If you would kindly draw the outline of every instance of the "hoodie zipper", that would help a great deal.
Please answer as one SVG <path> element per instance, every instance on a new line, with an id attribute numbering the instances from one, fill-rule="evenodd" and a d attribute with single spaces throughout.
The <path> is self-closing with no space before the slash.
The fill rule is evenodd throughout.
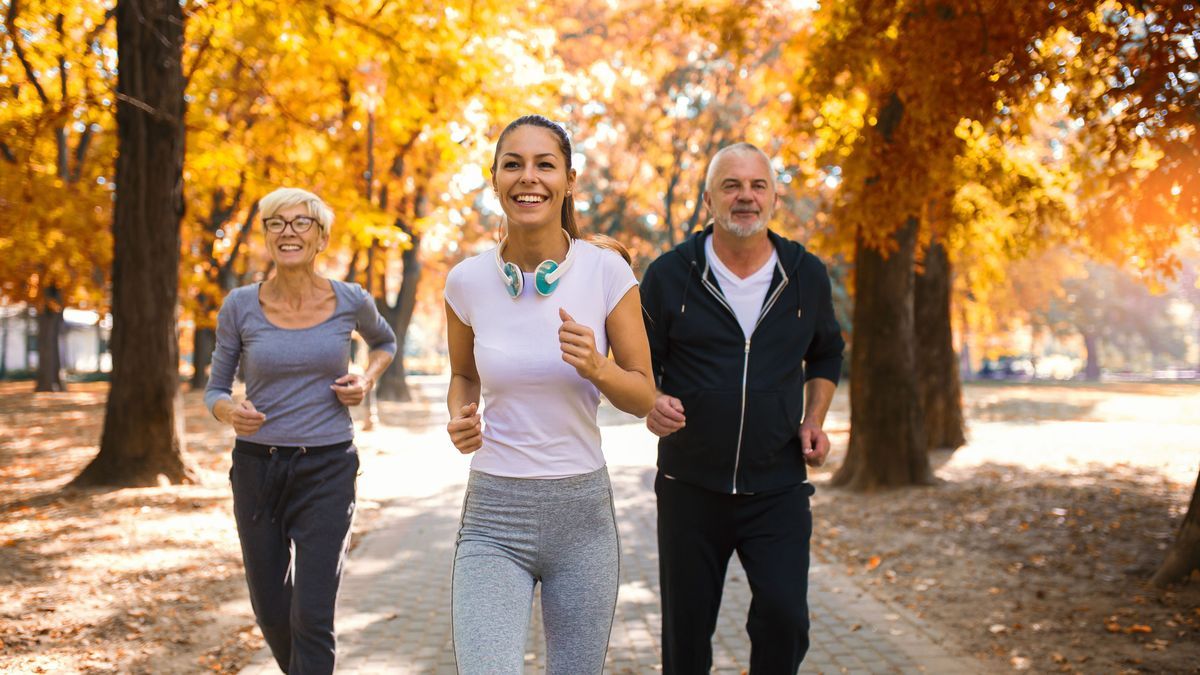
<path id="1" fill-rule="evenodd" d="M 743 439 L 748 386 L 748 366 L 752 336 L 754 332 L 778 299 L 789 280 L 781 262 L 777 258 L 776 263 L 781 275 L 782 280 L 764 305 L 751 332 L 751 338 L 745 339 L 743 370 L 741 389 L 741 406 L 738 437 L 735 453 L 735 460 L 732 477 L 732 494 L 738 494 L 736 481 L 740 462 L 740 452 L 742 447 Z M 736 322 L 738 317 L 723 295 L 719 288 L 709 282 L 708 277 L 709 264 L 706 259 L 705 269 L 701 275 L 702 285 L 730 312 Z"/>
<path id="2" fill-rule="evenodd" d="M 740 460 L 740 451 L 742 446 L 747 395 L 748 373 L 748 363 L 751 343 L 751 339 L 746 339 L 745 344 L 741 399 L 741 412 L 739 424 L 738 440 L 735 453 L 735 461 L 733 469 L 732 484 L 732 494 L 737 494 L 737 487 L 736 482 Z"/>

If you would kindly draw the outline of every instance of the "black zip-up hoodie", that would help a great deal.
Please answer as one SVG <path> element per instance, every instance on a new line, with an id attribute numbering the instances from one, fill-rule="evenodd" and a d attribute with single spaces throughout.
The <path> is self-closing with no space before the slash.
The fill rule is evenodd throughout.
<path id="1" fill-rule="evenodd" d="M 751 338 L 747 340 L 706 259 L 704 241 L 712 232 L 711 224 L 653 262 L 643 276 L 641 294 L 656 381 L 661 392 L 681 399 L 686 417 L 686 427 L 659 440 L 658 467 L 665 475 L 721 493 L 753 493 L 795 486 L 807 477 L 798 430 L 804 412 L 804 382 L 819 377 L 838 382 L 845 344 L 833 311 L 829 278 L 824 264 L 800 244 L 768 232 L 779 258 L 769 290 Z"/>

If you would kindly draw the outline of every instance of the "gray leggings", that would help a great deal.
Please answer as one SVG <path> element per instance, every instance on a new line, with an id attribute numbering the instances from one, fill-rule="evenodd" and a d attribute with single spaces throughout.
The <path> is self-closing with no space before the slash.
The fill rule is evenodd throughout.
<path id="1" fill-rule="evenodd" d="M 535 584 L 542 582 L 541 599 L 546 645 L 546 673 L 580 675 L 602 672 L 614 614 L 618 586 L 619 548 L 611 486 L 606 469 L 562 479 L 526 479 L 499 477 L 472 470 L 465 497 L 453 572 L 452 608 L 455 652 L 460 674 L 519 675 L 523 668 L 523 657 Z"/>

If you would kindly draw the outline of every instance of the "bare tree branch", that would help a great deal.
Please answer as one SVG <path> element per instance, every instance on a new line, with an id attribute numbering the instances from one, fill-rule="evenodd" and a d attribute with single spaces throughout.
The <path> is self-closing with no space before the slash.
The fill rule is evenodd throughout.
<path id="1" fill-rule="evenodd" d="M 18 15 L 20 0 L 11 0 L 5 20 L 5 27 L 11 41 L 14 50 L 25 71 L 28 80 L 34 87 L 44 105 L 49 107 L 51 102 L 37 77 L 36 73 L 28 59 L 27 55 L 19 40 L 19 31 L 14 24 Z"/>
<path id="2" fill-rule="evenodd" d="M 116 99 L 134 107 L 148 114 L 158 121 L 169 124 L 182 124 L 182 121 L 164 113 L 145 102 L 122 93 L 116 93 Z"/>
<path id="3" fill-rule="evenodd" d="M 83 133 L 75 149 L 75 165 L 73 175 L 73 180 L 77 181 L 82 177 L 86 154 L 94 135 L 95 124 L 87 124 Z"/>
<path id="4" fill-rule="evenodd" d="M 235 238 L 233 246 L 226 261 L 221 267 L 222 275 L 228 278 L 232 278 L 232 274 L 235 262 L 238 258 L 241 250 L 253 228 L 253 222 L 258 213 L 258 205 L 255 201 L 251 206 L 246 218 L 243 222 Z"/>
<path id="5" fill-rule="evenodd" d="M 54 25 L 60 41 L 60 49 L 57 59 L 60 95 L 60 108 L 65 112 L 67 107 L 68 91 L 68 66 L 66 56 L 65 16 L 60 12 L 55 16 Z M 61 120 L 55 131 L 58 175 L 68 183 L 74 182 L 71 173 L 69 163 L 69 157 L 68 128 L 62 125 L 67 124 L 67 120 Z"/>
<path id="6" fill-rule="evenodd" d="M 69 68 L 65 56 L 66 49 L 65 22 L 64 14 L 60 13 L 55 16 L 55 27 L 59 36 L 61 49 L 57 59 L 59 73 L 60 95 L 60 100 L 64 102 L 67 100 L 68 92 L 68 72 Z"/>
<path id="7" fill-rule="evenodd" d="M 67 135 L 67 128 L 61 125 L 56 126 L 54 131 L 56 146 L 56 165 L 58 176 L 68 183 L 72 182 L 71 179 L 68 159 L 69 151 Z"/>
<path id="8" fill-rule="evenodd" d="M 214 32 L 215 28 L 210 28 L 201 41 L 191 66 L 184 75 L 184 82 L 185 90 L 190 84 L 192 77 L 200 68 L 211 44 L 211 39 Z"/>
<path id="9" fill-rule="evenodd" d="M 386 9 L 392 2 L 392 0 L 383 0 L 380 5 L 376 11 L 372 13 L 372 18 L 378 18 Z"/>

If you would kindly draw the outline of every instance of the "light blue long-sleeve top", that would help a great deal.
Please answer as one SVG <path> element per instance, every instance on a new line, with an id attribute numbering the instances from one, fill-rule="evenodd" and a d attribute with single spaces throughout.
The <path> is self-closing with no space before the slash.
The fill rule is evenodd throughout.
<path id="1" fill-rule="evenodd" d="M 377 310 L 374 300 L 361 286 L 330 279 L 336 300 L 336 308 L 330 318 L 310 328 L 288 329 L 275 326 L 266 317 L 259 302 L 260 283 L 234 289 L 226 298 L 218 315 L 217 339 L 205 401 L 210 413 L 219 399 L 231 399 L 234 378 L 239 372 L 246 385 L 246 397 L 267 418 L 257 433 L 237 438 L 265 445 L 292 446 L 323 446 L 353 439 L 353 424 L 348 408 L 340 403 L 330 385 L 348 371 L 352 330 L 357 330 L 371 349 L 396 353 L 396 335 Z"/>

